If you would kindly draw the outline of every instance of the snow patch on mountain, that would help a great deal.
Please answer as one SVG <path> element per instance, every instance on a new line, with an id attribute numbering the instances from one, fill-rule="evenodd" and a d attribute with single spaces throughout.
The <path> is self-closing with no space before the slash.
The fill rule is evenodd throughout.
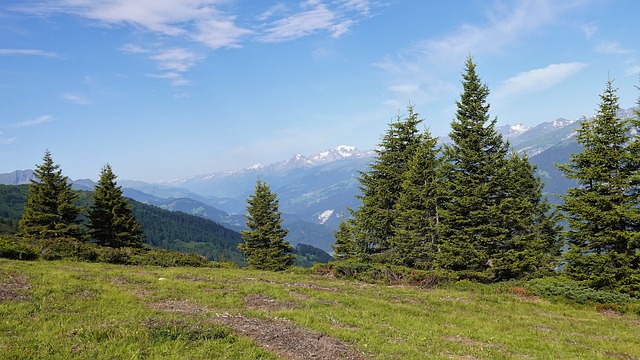
<path id="1" fill-rule="evenodd" d="M 334 213 L 334 209 L 329 209 L 331 210 L 327 210 L 318 215 L 318 219 L 321 225 L 327 222 L 333 214 Z"/>

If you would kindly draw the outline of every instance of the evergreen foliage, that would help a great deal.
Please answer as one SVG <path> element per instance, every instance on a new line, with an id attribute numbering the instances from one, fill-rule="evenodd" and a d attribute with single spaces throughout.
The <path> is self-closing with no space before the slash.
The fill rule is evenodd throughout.
<path id="1" fill-rule="evenodd" d="M 73 191 L 67 177 L 63 176 L 59 166 L 53 162 L 51 154 L 47 149 L 43 158 L 43 163 L 36 166 L 34 173 L 35 179 L 31 181 L 23 214 L 19 222 L 19 232 L 21 236 L 34 239 L 70 238 L 83 239 L 82 227 L 78 218 L 81 208 L 76 205 L 77 194 Z"/>
<path id="2" fill-rule="evenodd" d="M 508 235 L 508 230 L 495 221 L 500 215 L 499 205 L 504 196 L 499 183 L 499 173 L 506 165 L 506 156 L 508 152 L 508 143 L 504 142 L 501 135 L 495 130 L 496 118 L 490 120 L 488 99 L 489 88 L 482 83 L 475 70 L 476 66 L 469 56 L 462 82 L 464 89 L 460 99 L 457 103 L 456 119 L 451 124 L 452 130 L 449 136 L 454 144 L 445 145 L 443 151 L 444 161 L 442 171 L 446 197 L 441 214 L 440 236 L 445 240 L 441 245 L 438 260 L 439 265 L 445 269 L 481 272 L 490 267 L 493 256 Z"/>
<path id="3" fill-rule="evenodd" d="M 122 188 L 116 184 L 116 175 L 114 174 L 110 165 L 106 164 L 101 171 L 100 177 L 93 194 L 93 202 L 88 213 L 89 225 L 88 223 L 89 232 L 92 237 L 99 245 L 104 246 L 117 248 L 124 247 L 141 247 L 144 242 L 143 229 L 137 221 L 133 214 L 132 207 L 122 195 Z"/>
<path id="4" fill-rule="evenodd" d="M 396 207 L 397 217 L 395 223 L 395 234 L 391 241 L 393 252 L 393 262 L 400 265 L 424 269 L 430 269 L 434 267 L 434 258 L 437 252 L 438 242 L 437 226 L 439 221 L 438 216 L 438 203 L 440 192 L 437 172 L 440 166 L 440 160 L 438 156 L 437 139 L 432 137 L 426 130 L 421 136 L 419 142 L 402 175 L 402 182 Z"/>
<path id="5" fill-rule="evenodd" d="M 501 185 L 503 198 L 498 205 L 499 216 L 495 217 L 496 226 L 506 229 L 505 236 L 501 237 L 496 249 L 491 252 L 490 271 L 495 279 L 512 279 L 535 275 L 545 275 L 554 271 L 558 264 L 562 244 L 559 234 L 558 216 L 557 211 L 553 211 L 547 199 L 542 196 L 543 185 L 540 179 L 535 176 L 535 168 L 529 161 L 526 155 L 520 155 L 514 152 L 508 156 L 505 166 L 500 172 L 497 179 Z"/>
<path id="6" fill-rule="evenodd" d="M 24 211 L 25 200 L 27 196 L 28 185 L 4 185 L 0 184 L 0 235 L 10 235 L 17 234 L 18 230 L 18 223 L 21 216 Z"/>
<path id="7" fill-rule="evenodd" d="M 352 213 L 355 233 L 354 238 L 356 244 L 352 249 L 362 256 L 366 255 L 383 253 L 389 249 L 390 243 L 395 234 L 395 224 L 397 216 L 396 207 L 402 188 L 403 175 L 421 139 L 418 126 L 422 121 L 412 106 L 408 106 L 408 116 L 403 119 L 398 115 L 397 120 L 391 123 L 381 142 L 368 172 L 361 172 L 359 178 L 361 194 L 357 197 L 362 201 L 362 205 Z"/>
<path id="8" fill-rule="evenodd" d="M 364 254 L 366 249 L 357 249 L 356 233 L 354 229 L 354 222 L 353 218 L 346 218 L 343 213 L 338 229 L 334 231 L 334 236 L 335 240 L 332 246 L 336 259 L 346 259 L 355 258 Z"/>
<path id="9" fill-rule="evenodd" d="M 637 131 L 639 119 L 619 119 L 616 114 L 619 107 L 615 88 L 609 79 L 602 95 L 597 114 L 590 120 L 584 118 L 578 130 L 577 141 L 582 147 L 582 152 L 572 155 L 569 163 L 558 165 L 566 177 L 576 180 L 580 186 L 568 190 L 561 207 L 565 214 L 569 229 L 563 233 L 570 247 L 566 255 L 566 273 L 574 279 L 584 281 L 592 287 L 619 291 L 632 294 L 640 294 L 640 141 Z"/>
<path id="10" fill-rule="evenodd" d="M 256 269 L 277 271 L 286 269 L 292 265 L 294 257 L 291 253 L 294 248 L 285 240 L 288 230 L 281 227 L 282 222 L 281 213 L 278 208 L 279 202 L 275 193 L 271 192 L 270 187 L 264 182 L 258 179 L 254 194 L 247 199 L 247 207 L 246 224 L 249 229 L 241 231 L 244 243 L 238 245 L 239 249 L 245 254 L 247 262 Z"/>

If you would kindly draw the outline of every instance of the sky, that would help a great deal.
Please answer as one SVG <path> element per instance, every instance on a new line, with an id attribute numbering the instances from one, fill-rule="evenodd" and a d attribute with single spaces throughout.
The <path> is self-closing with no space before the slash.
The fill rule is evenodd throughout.
<path id="1" fill-rule="evenodd" d="M 48 149 L 64 174 L 72 179 L 98 178 L 102 166 L 108 162 L 119 179 L 155 182 L 237 169 L 284 160 L 296 154 L 310 154 L 343 144 L 366 150 L 376 147 L 390 124 L 412 104 L 433 136 L 448 135 L 462 87 L 461 78 L 468 55 L 477 65 L 476 71 L 490 90 L 491 115 L 500 125 L 521 123 L 530 126 L 560 118 L 574 119 L 594 114 L 608 79 L 613 79 L 622 109 L 633 107 L 640 96 L 640 0 L 411 1 L 407 0 L 307 0 L 303 1 L 237 0 L 2 0 L 0 10 L 0 174 L 35 167 Z"/>

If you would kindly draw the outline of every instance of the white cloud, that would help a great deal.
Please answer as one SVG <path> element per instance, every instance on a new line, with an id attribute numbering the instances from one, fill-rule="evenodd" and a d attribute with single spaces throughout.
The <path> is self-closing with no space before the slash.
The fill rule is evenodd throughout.
<path id="1" fill-rule="evenodd" d="M 6 56 L 25 55 L 36 56 L 51 57 L 56 58 L 61 56 L 53 52 L 37 49 L 20 49 L 2 48 L 0 51 L 0 56 Z"/>
<path id="2" fill-rule="evenodd" d="M 336 15 L 324 5 L 321 4 L 310 10 L 300 12 L 282 19 L 277 20 L 271 24 L 266 30 L 262 40 L 266 42 L 276 42 L 292 40 L 309 35 L 321 30 L 328 30 L 334 27 Z"/>
<path id="3" fill-rule="evenodd" d="M 152 59 L 158 62 L 158 67 L 162 70 L 168 70 L 176 72 L 186 72 L 198 62 L 202 60 L 204 57 L 182 48 L 171 48 L 167 49 L 163 49 L 150 57 Z"/>
<path id="4" fill-rule="evenodd" d="M 633 53 L 633 51 L 629 49 L 624 48 L 617 42 L 614 41 L 610 42 L 601 42 L 595 47 L 596 52 L 603 54 L 620 55 L 627 55 Z"/>
<path id="5" fill-rule="evenodd" d="M 631 75 L 640 74 L 640 65 L 631 65 L 625 69 L 625 74 L 627 75 Z"/>
<path id="6" fill-rule="evenodd" d="M 198 32 L 191 36 L 192 39 L 201 43 L 213 49 L 226 47 L 227 48 L 236 48 L 240 47 L 239 41 L 243 37 L 253 33 L 252 31 L 239 27 L 234 23 L 235 17 L 227 17 L 222 19 L 210 19 L 198 22 L 197 26 Z"/>
<path id="7" fill-rule="evenodd" d="M 42 115 L 37 118 L 16 123 L 10 125 L 10 127 L 15 128 L 19 128 L 35 126 L 45 123 L 50 122 L 54 120 L 50 115 Z"/>
<path id="8" fill-rule="evenodd" d="M 184 78 L 183 75 L 177 72 L 164 72 L 166 73 L 154 74 L 148 74 L 147 76 L 152 78 L 156 78 L 160 79 L 169 80 L 173 86 L 177 87 L 189 85 L 192 84 L 190 80 Z"/>
<path id="9" fill-rule="evenodd" d="M 13 143 L 16 139 L 15 137 L 7 138 L 3 136 L 3 132 L 1 130 L 0 132 L 0 145 L 7 145 Z"/>
<path id="10" fill-rule="evenodd" d="M 73 104 L 84 105 L 92 104 L 93 102 L 87 98 L 81 95 L 70 93 L 63 93 L 61 97 L 66 101 Z"/>
<path id="11" fill-rule="evenodd" d="M 495 92 L 495 98 L 503 98 L 511 96 L 516 96 L 521 94 L 535 92 L 547 89 L 561 82 L 571 76 L 577 73 L 584 68 L 587 64 L 576 62 L 568 63 L 552 64 L 544 68 L 522 72 L 502 82 Z"/>

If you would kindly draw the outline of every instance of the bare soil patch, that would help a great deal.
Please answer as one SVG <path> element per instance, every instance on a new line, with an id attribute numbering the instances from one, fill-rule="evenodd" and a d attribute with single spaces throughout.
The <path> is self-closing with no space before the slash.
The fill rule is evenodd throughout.
<path id="1" fill-rule="evenodd" d="M 296 302 L 292 301 L 285 301 L 277 300 L 261 294 L 251 294 L 244 297 L 245 307 L 267 311 L 273 311 L 290 309 L 294 309 L 296 306 Z"/>
<path id="2" fill-rule="evenodd" d="M 29 291 L 31 287 L 28 282 L 27 276 L 22 274 L 16 275 L 7 274 L 6 277 L 0 285 L 0 301 L 29 301 L 31 298 Z"/>
<path id="3" fill-rule="evenodd" d="M 241 316 L 224 315 L 219 317 L 218 321 L 234 329 L 238 335 L 248 337 L 261 346 L 284 358 L 296 360 L 317 359 L 323 360 L 338 359 L 358 360 L 367 358 L 364 354 L 348 344 L 336 339 L 297 326 L 286 320 L 262 319 L 249 318 Z"/>

